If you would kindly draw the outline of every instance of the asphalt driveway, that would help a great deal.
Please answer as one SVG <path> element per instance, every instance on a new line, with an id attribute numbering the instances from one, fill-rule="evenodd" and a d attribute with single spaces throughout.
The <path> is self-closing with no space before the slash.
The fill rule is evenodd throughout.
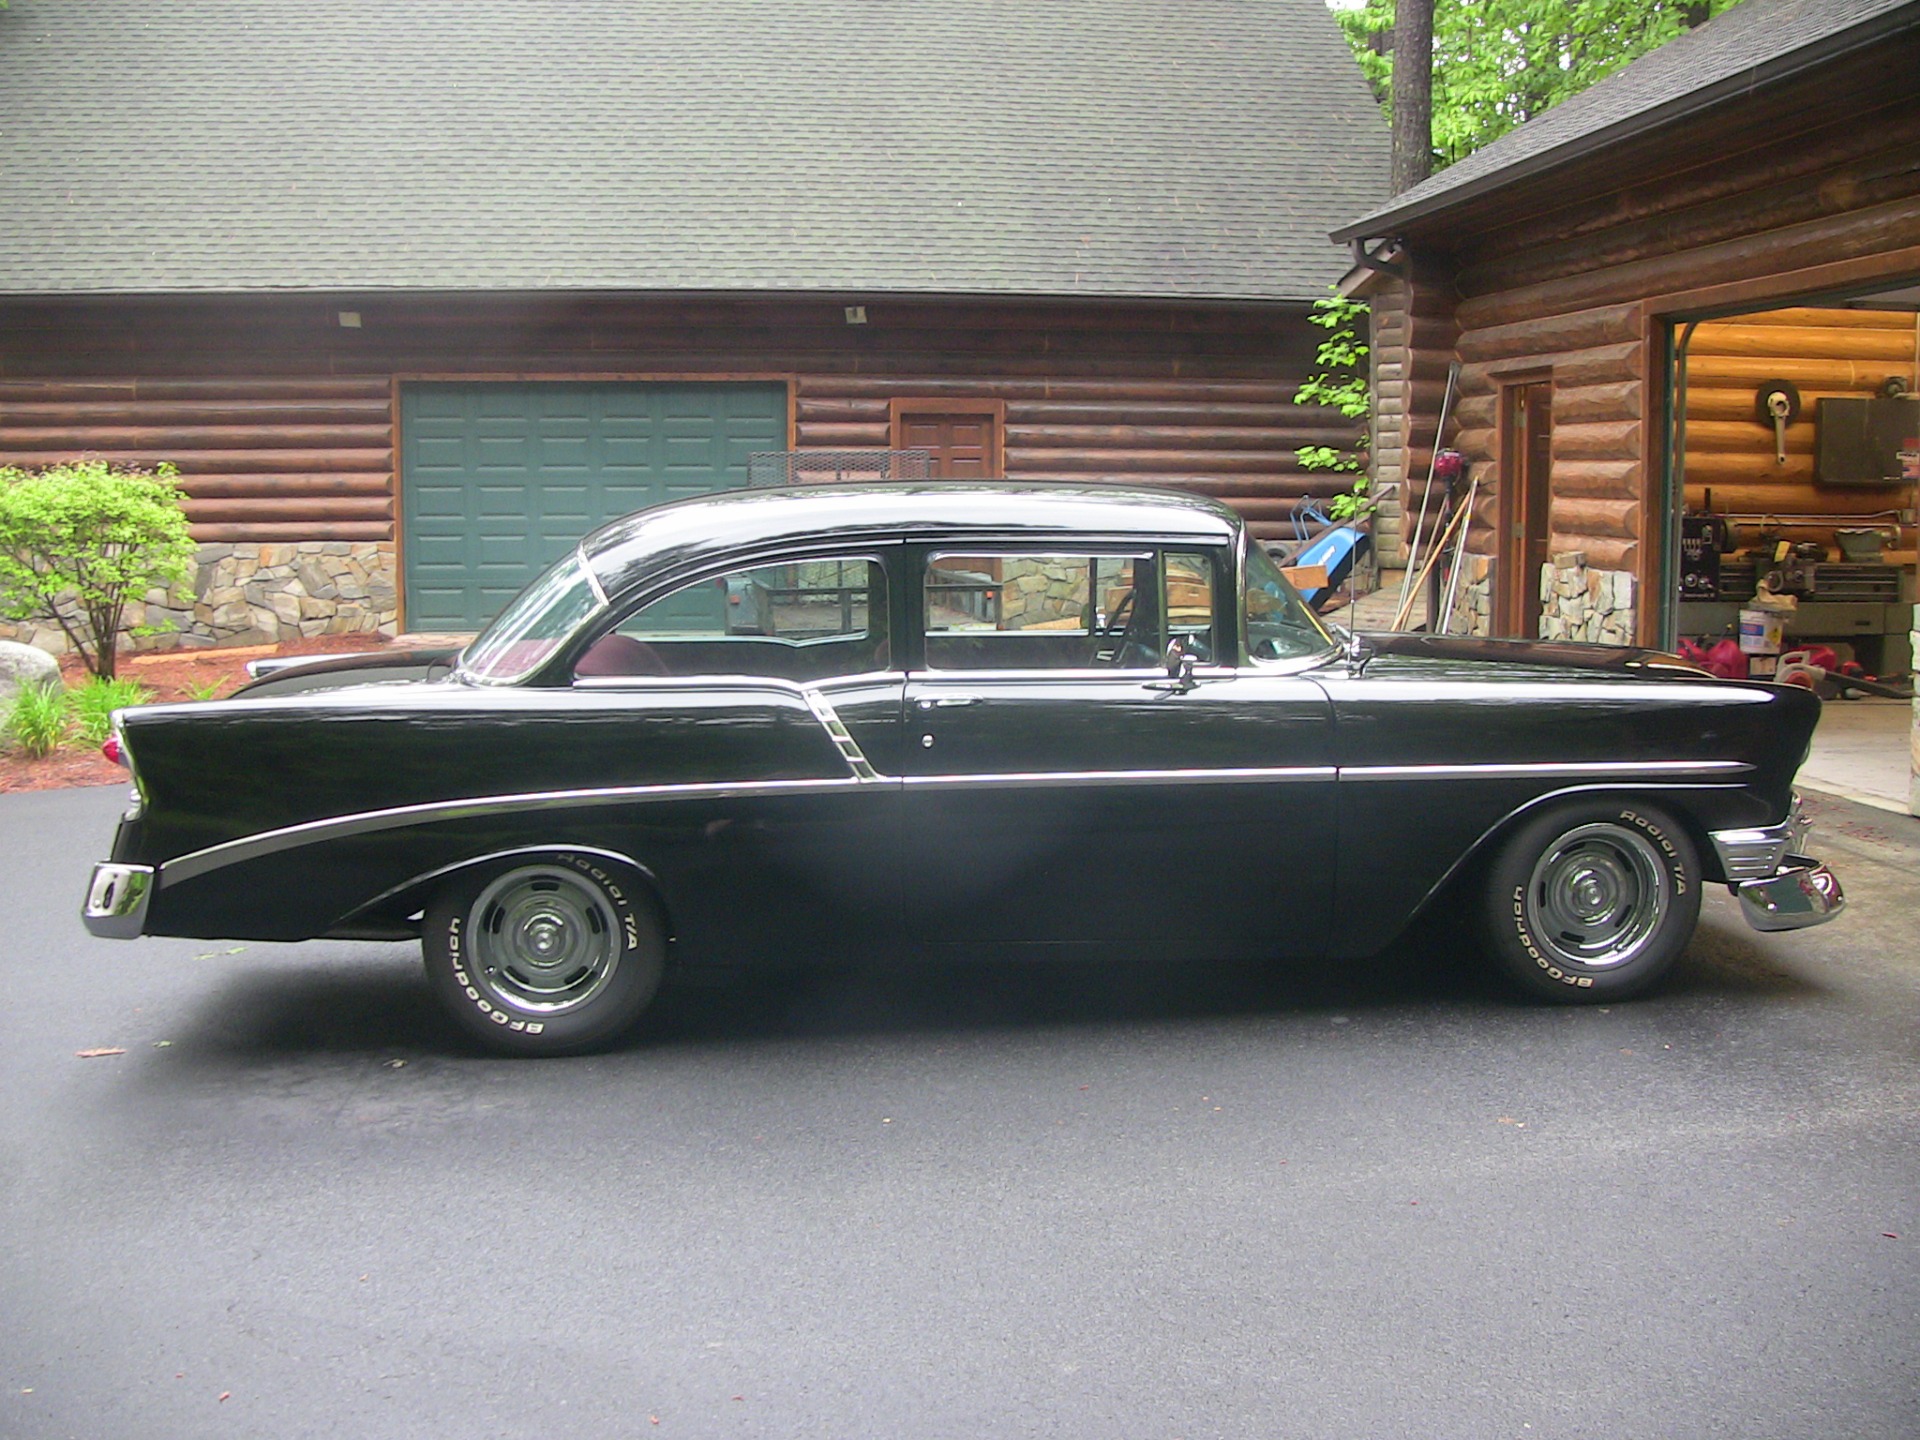
<path id="1" fill-rule="evenodd" d="M 544 1063 L 481 1058 L 436 1015 L 408 947 L 91 940 L 75 918 L 88 865 L 106 848 L 119 790 L 0 796 L 0 1437 L 64 1436 L 1307 1436 L 1910 1437 L 1920 1431 L 1920 822 L 1816 797 L 1820 846 L 1846 882 L 1853 909 L 1825 930 L 1762 938 L 1716 892 L 1675 987 L 1655 1000 L 1582 1012 L 1519 1006 L 1418 945 L 1369 970 L 1333 977 L 1226 967 L 859 968 L 746 974 L 672 987 L 630 1043 L 612 1055 Z"/>

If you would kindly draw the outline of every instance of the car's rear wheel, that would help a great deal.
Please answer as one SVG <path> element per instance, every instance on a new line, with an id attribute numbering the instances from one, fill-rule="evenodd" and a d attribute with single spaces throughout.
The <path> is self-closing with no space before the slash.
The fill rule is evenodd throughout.
<path id="1" fill-rule="evenodd" d="M 664 967 L 664 938 L 637 877 L 627 868 L 598 856 L 559 852 L 469 874 L 448 886 L 426 912 L 422 948 L 433 991 L 460 1028 L 492 1049 L 519 1055 L 574 1054 L 603 1045 L 628 1029 L 653 998 Z"/>
<path id="2" fill-rule="evenodd" d="M 1701 901 L 1697 851 L 1682 827 L 1660 809 L 1632 803 L 1595 801 L 1562 805 L 1528 822 L 1506 840 L 1489 866 L 1482 925 L 1500 971 L 1530 994 L 1555 1001 L 1576 1003 L 1628 998 L 1656 985 L 1677 960 L 1694 931 Z"/>

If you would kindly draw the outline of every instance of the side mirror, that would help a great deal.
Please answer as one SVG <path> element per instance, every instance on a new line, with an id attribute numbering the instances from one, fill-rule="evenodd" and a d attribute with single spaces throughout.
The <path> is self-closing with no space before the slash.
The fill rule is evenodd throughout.
<path id="1" fill-rule="evenodd" d="M 1194 656 L 1187 651 L 1182 640 L 1177 637 L 1169 641 L 1163 656 L 1169 683 L 1165 688 L 1183 693 L 1196 687 Z"/>

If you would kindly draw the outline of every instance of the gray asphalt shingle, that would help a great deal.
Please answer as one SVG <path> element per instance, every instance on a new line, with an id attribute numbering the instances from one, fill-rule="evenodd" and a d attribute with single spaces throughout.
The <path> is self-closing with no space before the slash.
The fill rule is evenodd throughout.
<path id="1" fill-rule="evenodd" d="M 1318 295 L 1345 266 L 1327 231 L 1385 194 L 1386 126 L 1320 0 L 487 0 L 12 0 L 0 28 L 0 293 L 431 289 L 742 290 L 1306 299 Z"/>

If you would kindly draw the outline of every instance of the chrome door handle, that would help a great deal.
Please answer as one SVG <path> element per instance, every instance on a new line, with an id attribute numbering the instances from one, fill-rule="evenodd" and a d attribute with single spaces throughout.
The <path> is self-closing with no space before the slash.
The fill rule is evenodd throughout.
<path id="1" fill-rule="evenodd" d="M 936 697 L 924 697 L 916 700 L 916 707 L 924 712 L 939 708 L 955 708 L 981 704 L 984 698 L 977 695 L 945 695 Z"/>

